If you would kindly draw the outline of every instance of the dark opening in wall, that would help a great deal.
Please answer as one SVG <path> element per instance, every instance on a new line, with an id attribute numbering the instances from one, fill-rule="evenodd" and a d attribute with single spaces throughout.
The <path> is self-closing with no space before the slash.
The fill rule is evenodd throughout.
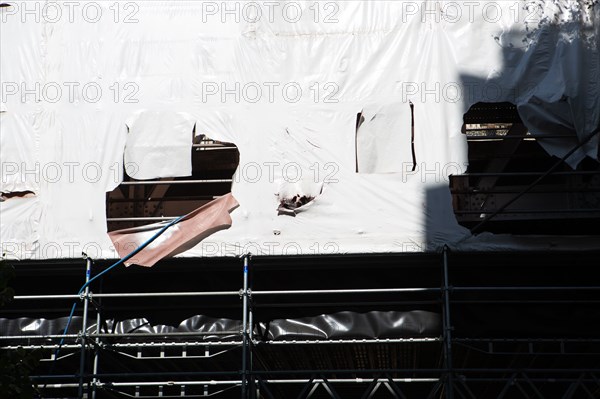
<path id="1" fill-rule="evenodd" d="M 464 117 L 463 134 L 467 136 L 469 165 L 468 173 L 449 177 L 455 214 L 459 223 L 477 233 L 484 231 L 519 234 L 599 234 L 600 208 L 600 164 L 594 160 L 587 158 L 574 170 L 566 163 L 548 154 L 540 144 L 541 136 L 532 135 L 521 121 L 515 105 L 508 103 L 479 103 L 472 106 Z M 543 140 L 563 139 L 566 138 L 548 131 Z M 545 175 L 553 168 L 552 174 Z"/>
<path id="2" fill-rule="evenodd" d="M 166 178 L 150 180 L 136 180 L 124 174 L 124 181 L 114 190 L 107 194 L 106 206 L 107 210 L 108 231 L 122 229 L 167 220 L 186 214 L 218 197 L 231 192 L 232 177 L 239 164 L 239 150 L 234 144 L 212 140 L 204 135 L 197 135 L 194 140 L 192 148 L 192 175 L 188 177 Z"/>

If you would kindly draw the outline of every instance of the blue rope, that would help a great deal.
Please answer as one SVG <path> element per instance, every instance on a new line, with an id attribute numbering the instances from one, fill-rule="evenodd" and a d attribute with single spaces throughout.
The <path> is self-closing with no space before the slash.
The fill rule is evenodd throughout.
<path id="1" fill-rule="evenodd" d="M 92 282 L 133 257 L 155 240 L 169 228 L 181 221 L 186 216 L 180 216 L 167 224 L 163 227 L 154 235 L 130 253 L 118 261 L 83 284 L 78 293 L 80 296 L 84 291 Z M 78 302 L 76 300 L 73 304 L 71 311 L 67 320 L 67 323 L 56 351 L 53 366 L 58 359 L 58 355 L 63 344 L 72 320 Z"/>

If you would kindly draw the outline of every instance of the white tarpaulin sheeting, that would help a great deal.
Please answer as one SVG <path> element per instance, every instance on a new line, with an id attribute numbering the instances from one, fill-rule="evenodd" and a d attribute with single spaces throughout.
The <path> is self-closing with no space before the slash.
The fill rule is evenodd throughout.
<path id="1" fill-rule="evenodd" d="M 466 171 L 466 138 L 461 132 L 462 116 L 474 102 L 515 102 L 529 130 L 541 135 L 557 129 L 575 134 L 572 140 L 542 142 L 549 152 L 561 157 L 600 123 L 599 6 L 587 7 L 591 1 L 375 1 L 199 2 L 185 1 L 13 2 L 0 10 L 2 110 L 0 114 L 2 178 L 2 192 L 33 191 L 37 199 L 14 204 L 12 199 L 1 203 L 2 247 L 8 257 L 78 257 L 82 250 L 94 257 L 116 257 L 106 231 L 105 194 L 121 182 L 123 167 L 137 179 L 189 175 L 189 150 L 194 123 L 197 133 L 238 145 L 241 160 L 232 189 L 241 206 L 232 213 L 233 227 L 213 235 L 183 255 L 230 255 L 247 252 L 271 254 L 422 251 L 464 242 L 478 249 L 518 246 L 520 241 L 510 238 L 499 244 L 488 236 L 477 240 L 455 222 L 448 187 L 448 175 Z M 296 184 L 322 188 L 321 194 L 297 217 L 277 216 L 278 193 Z M 595 137 L 568 160 L 574 166 L 586 155 L 597 157 L 598 141 Z M 415 171 L 411 151 L 409 102 L 414 106 Z M 362 110 L 366 120 L 356 136 L 356 117 Z M 366 169 L 357 173 L 357 154 Z"/>
<path id="2" fill-rule="evenodd" d="M 139 180 L 166 177 L 192 176 L 192 164 L 191 155 L 194 121 L 190 116 L 179 113 L 141 111 L 128 121 L 128 136 L 125 149 L 124 160 L 126 165 L 136 165 L 128 173 L 134 178 Z"/>

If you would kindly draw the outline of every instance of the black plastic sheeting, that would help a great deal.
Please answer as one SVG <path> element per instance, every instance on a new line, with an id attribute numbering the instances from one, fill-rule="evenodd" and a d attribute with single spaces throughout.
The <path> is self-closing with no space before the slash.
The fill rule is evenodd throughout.
<path id="1" fill-rule="evenodd" d="M 259 323 L 258 328 L 258 333 L 265 341 L 288 340 L 306 340 L 359 339 L 375 339 L 436 336 L 441 334 L 441 320 L 438 314 L 425 311 L 398 312 L 392 311 L 386 312 L 374 311 L 366 313 L 358 313 L 345 311 L 333 314 L 295 319 L 279 319 L 266 323 Z"/>
<path id="2" fill-rule="evenodd" d="M 146 318 L 138 318 L 121 321 L 107 320 L 102 322 L 100 326 L 100 333 L 107 334 L 155 334 L 159 336 L 174 333 L 198 333 L 201 338 L 207 340 L 225 340 L 239 338 L 239 333 L 242 329 L 241 321 L 228 319 L 211 318 L 206 316 L 198 315 L 184 320 L 179 326 L 159 325 L 151 325 Z M 44 319 L 21 318 L 17 319 L 0 319 L 0 336 L 26 336 L 59 335 L 64 333 L 68 317 L 50 320 Z M 68 334 L 77 334 L 82 327 L 82 317 L 73 317 L 69 327 Z M 95 321 L 89 322 L 86 329 L 88 334 L 96 332 L 96 325 Z"/>
<path id="3" fill-rule="evenodd" d="M 48 320 L 48 319 L 21 318 L 15 319 L 0 319 L 0 336 L 26 336 L 49 335 L 57 335 L 62 334 L 68 320 L 67 316 L 62 318 Z M 72 318 L 68 333 L 75 334 L 82 328 L 82 317 L 78 316 Z M 95 325 L 88 327 L 88 332 L 95 331 Z"/>
<path id="4" fill-rule="evenodd" d="M 346 311 L 333 314 L 295 319 L 278 319 L 265 323 L 260 323 L 255 326 L 255 338 L 265 341 L 288 340 L 374 339 L 439 336 L 441 332 L 441 319 L 439 314 L 417 310 L 418 311 L 400 312 L 392 311 L 386 312 L 374 311 L 366 313 L 359 313 Z M 190 332 L 201 333 L 204 340 L 229 340 L 238 338 L 242 328 L 241 320 L 214 318 L 198 315 L 184 320 L 179 326 L 151 325 L 145 318 L 138 318 L 121 321 L 107 320 L 101 324 L 101 332 L 111 334 L 155 334 L 159 336 L 167 333 Z M 27 318 L 11 319 L 0 319 L 0 336 L 24 336 L 61 335 L 67 323 L 67 317 L 52 320 Z M 82 328 L 82 317 L 74 317 L 71 322 L 68 333 L 75 334 Z M 87 328 L 88 334 L 96 331 L 96 323 L 90 323 Z"/>

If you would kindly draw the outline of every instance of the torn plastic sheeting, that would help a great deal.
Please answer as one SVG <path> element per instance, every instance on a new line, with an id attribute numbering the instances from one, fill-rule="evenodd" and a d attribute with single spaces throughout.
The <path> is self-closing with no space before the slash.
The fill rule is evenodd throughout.
<path id="1" fill-rule="evenodd" d="M 129 265 L 136 264 L 142 266 L 152 266 L 161 259 L 178 254 L 192 247 L 215 232 L 231 227 L 232 222 L 230 213 L 240 205 L 230 193 L 212 201 L 188 214 L 177 223 L 170 227 L 159 237 L 124 264 Z M 122 259 L 153 236 L 167 224 L 166 222 L 110 232 L 109 235 Z"/>
<path id="2" fill-rule="evenodd" d="M 22 192 L 0 192 L 0 202 L 3 202 L 7 200 L 18 198 L 30 198 L 35 197 L 35 193 L 34 193 L 30 191 L 24 191 Z"/>
<path id="3" fill-rule="evenodd" d="M 285 182 L 281 185 L 277 195 L 279 202 L 278 215 L 284 215 L 295 216 L 299 213 L 306 211 L 310 208 L 313 203 L 324 190 L 324 186 L 323 182 L 316 182 L 304 179 L 299 182 L 293 183 Z"/>
<path id="4" fill-rule="evenodd" d="M 261 332 L 260 333 L 264 340 L 303 340 L 358 339 L 375 339 L 411 337 L 439 336 L 441 332 L 441 319 L 439 314 L 418 310 L 407 312 L 398 312 L 392 311 L 388 312 L 374 311 L 366 313 L 359 313 L 346 311 L 328 315 L 322 315 L 297 319 L 279 319 L 264 323 L 260 323 Z"/>
<path id="5" fill-rule="evenodd" d="M 361 116 L 364 120 L 357 129 L 356 135 L 357 173 L 400 173 L 412 170 L 413 162 L 411 150 L 411 109 L 408 103 L 393 103 L 376 106 L 375 104 L 367 107 L 361 112 Z"/>
<path id="6" fill-rule="evenodd" d="M 560 154 L 564 148 L 572 148 L 576 147 L 578 143 L 577 134 L 572 116 L 575 112 L 569 103 L 569 99 L 565 98 L 553 103 L 544 102 L 533 96 L 529 102 L 519 105 L 518 110 L 523 122 L 527 127 L 529 132 L 534 135 L 540 137 L 536 140 L 549 154 Z M 580 148 L 570 157 L 565 162 L 574 168 L 589 152 L 589 147 L 595 147 L 597 138 L 593 138 L 591 144 L 589 143 Z M 566 136 L 563 138 L 549 138 L 543 139 L 544 135 L 555 135 Z"/>
<path id="7" fill-rule="evenodd" d="M 565 7 L 564 3 L 556 1 L 545 1 L 541 25 L 533 42 L 533 49 L 551 48 L 553 51 L 529 51 L 524 54 L 524 67 L 528 74 L 540 73 L 537 80 L 523 81 L 530 94 L 517 103 L 520 116 L 529 130 L 536 135 L 561 134 L 574 136 L 570 139 L 551 139 L 539 140 L 540 145 L 550 154 L 561 157 L 580 142 L 600 124 L 599 116 L 600 72 L 600 6 L 598 2 L 579 1 Z M 598 160 L 599 137 L 595 137 L 565 161 L 574 169 L 586 155 Z M 553 18 L 555 22 L 544 24 L 544 18 Z M 569 65 L 566 60 L 577 60 Z M 589 96 L 596 96 L 596 100 L 592 100 Z M 538 83 L 532 88 L 532 81 Z M 591 101 L 583 100 L 587 96 Z"/>
<path id="8" fill-rule="evenodd" d="M 192 170 L 191 152 L 192 147 L 194 120 L 189 114 L 163 111 L 141 111 L 127 121 L 129 132 L 125 149 L 124 159 L 128 175 L 137 180 L 171 177 L 182 177 L 191 176 Z"/>
<path id="9" fill-rule="evenodd" d="M 96 103 L 87 102 L 78 88 L 74 101 L 69 101 L 67 87 L 56 104 L 30 94 L 22 104 L 20 92 L 7 98 L 5 115 L 12 113 L 28 123 L 37 150 L 17 154 L 24 162 L 98 164 L 103 178 L 94 187 L 81 178 L 48 184 L 42 179 L 38 195 L 42 206 L 39 253 L 28 255 L 36 258 L 77 257 L 87 242 L 98 246 L 97 257 L 112 258 L 116 256 L 106 232 L 104 195 L 119 183 L 114 164 L 122 161 L 127 118 L 145 109 L 188 114 L 198 123 L 198 131 L 218 140 L 236 144 L 240 151 L 240 167 L 232 190 L 242 206 L 232 214 L 233 228 L 218 232 L 181 256 L 237 256 L 254 243 L 260 254 L 283 255 L 292 243 L 303 254 L 428 251 L 457 243 L 468 234 L 453 218 L 449 192 L 445 173 L 467 163 L 466 137 L 460 133 L 463 115 L 473 103 L 511 101 L 521 108 L 523 121 L 529 120 L 525 105 L 536 99 L 549 105 L 568 97 L 571 114 L 563 125 L 572 126 L 580 140 L 600 123 L 599 6 L 580 7 L 584 3 L 549 0 L 536 3 L 541 18 L 522 20 L 528 13 L 528 1 L 452 2 L 453 7 L 443 7 L 446 2 L 336 2 L 335 24 L 307 18 L 308 4 L 300 4 L 304 18 L 293 24 L 277 11 L 271 20 L 265 8 L 261 19 L 251 22 L 217 15 L 200 24 L 206 2 L 137 2 L 136 24 L 116 23 L 109 17 L 92 24 L 82 19 L 37 22 L 2 10 L 1 62 L 2 82 L 25 83 L 28 89 L 49 83 L 74 82 L 101 86 L 104 94 Z M 356 174 L 356 114 L 370 107 L 414 103 L 416 172 Z M 277 202 L 273 195 L 286 172 L 285 167 L 296 164 L 328 185 L 310 209 L 294 218 L 277 218 Z M 585 155 L 598 157 L 596 138 L 568 161 L 575 165 Z M 241 93 L 226 94 L 225 90 L 236 90 L 245 88 L 263 88 L 256 104 Z M 557 157 L 566 154 L 575 144 L 564 141 L 545 148 Z M 297 101 L 287 101 L 282 90 L 288 83 L 303 90 Z M 105 17 L 114 15 L 109 3 L 95 2 Z M 483 251 L 494 247 L 488 237 L 472 245 Z M 120 94 L 133 95 L 135 102 L 115 101 L 115 86 Z M 489 7 L 499 13 L 499 21 L 492 21 L 481 11 Z M 247 173 L 249 165 L 261 167 L 259 182 Z M 4 225 L 16 225 L 27 220 L 2 216 Z M 138 88 L 135 94 L 122 90 L 128 82 Z M 20 242 L 21 236 L 3 237 L 3 241 Z M 62 251 L 47 250 L 45 244 L 62 246 Z M 79 250 L 70 251 L 67 243 L 80 243 Z M 0 157 L 12 156 L 2 146 Z M 165 132 L 180 125 L 175 119 Z"/>

